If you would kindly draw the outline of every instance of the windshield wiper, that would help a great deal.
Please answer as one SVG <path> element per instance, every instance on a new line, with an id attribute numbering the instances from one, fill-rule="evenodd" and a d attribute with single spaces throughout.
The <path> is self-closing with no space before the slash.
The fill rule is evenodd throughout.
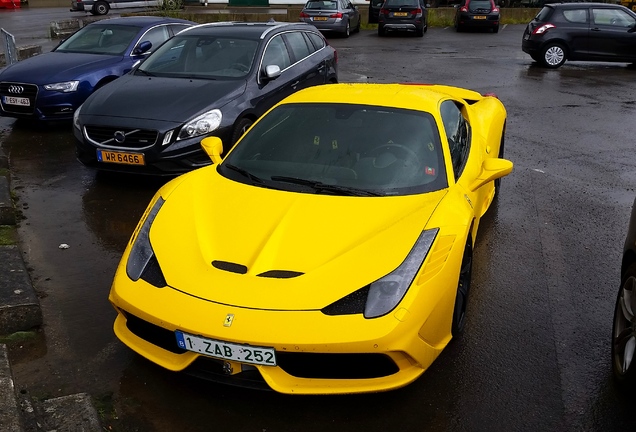
<path id="1" fill-rule="evenodd" d="M 262 184 L 263 180 L 257 176 L 251 173 L 244 169 L 228 163 L 221 165 L 224 167 L 234 171 L 240 174 L 256 183 Z"/>
<path id="2" fill-rule="evenodd" d="M 352 187 L 328 184 L 316 181 L 293 177 L 281 176 L 271 176 L 271 180 L 280 182 L 284 182 L 306 186 L 307 186 L 313 189 L 318 193 L 323 192 L 331 192 L 351 196 L 382 196 L 379 193 L 362 189 Z"/>
<path id="3" fill-rule="evenodd" d="M 139 72 L 144 75 L 152 77 L 157 76 L 154 74 L 141 69 L 137 69 L 136 73 L 137 72 Z"/>

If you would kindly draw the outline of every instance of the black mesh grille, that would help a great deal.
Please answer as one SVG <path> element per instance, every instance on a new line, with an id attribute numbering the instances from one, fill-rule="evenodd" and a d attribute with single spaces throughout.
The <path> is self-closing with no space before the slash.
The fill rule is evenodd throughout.
<path id="1" fill-rule="evenodd" d="M 271 390 L 262 377 L 258 370 L 254 367 L 243 365 L 243 371 L 237 374 L 231 375 L 227 375 L 223 370 L 223 360 L 215 359 L 203 356 L 200 356 L 187 368 L 183 371 L 187 374 L 198 378 L 220 383 L 247 388 L 262 390 Z"/>
<path id="2" fill-rule="evenodd" d="M 35 104 L 38 91 L 38 86 L 31 84 L 18 83 L 10 82 L 0 82 L 0 94 L 2 102 L 2 109 L 6 112 L 21 114 L 32 114 L 35 109 Z M 5 103 L 5 97 L 29 98 L 29 106 L 14 105 Z"/>
<path id="3" fill-rule="evenodd" d="M 158 132 L 153 130 L 136 129 L 128 128 L 118 128 L 86 125 L 86 134 L 90 140 L 103 145 L 120 147 L 125 148 L 144 148 L 155 144 L 157 140 Z M 115 142 L 115 134 L 119 132 L 119 136 L 126 137 L 122 142 Z"/>
<path id="4" fill-rule="evenodd" d="M 388 376 L 398 372 L 399 368 L 389 356 L 382 354 L 332 354 L 310 353 L 280 352 L 276 351 L 277 365 L 290 375 L 301 378 L 330 379 L 368 379 Z"/>
<path id="5" fill-rule="evenodd" d="M 127 328 L 135 335 L 159 347 L 176 354 L 181 354 L 187 351 L 178 347 L 175 334 L 173 332 L 145 321 L 127 312 L 123 312 L 127 319 L 126 324 Z"/>

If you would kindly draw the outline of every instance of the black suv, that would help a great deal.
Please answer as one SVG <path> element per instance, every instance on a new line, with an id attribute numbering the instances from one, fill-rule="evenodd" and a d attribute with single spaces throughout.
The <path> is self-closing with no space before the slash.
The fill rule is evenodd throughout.
<path id="1" fill-rule="evenodd" d="M 636 63 L 636 13 L 625 7 L 616 4 L 579 2 L 575 3 L 547 4 L 527 26 L 523 34 L 522 49 L 537 62 L 549 68 L 557 68 L 563 65 L 566 60 L 619 62 Z"/>
<path id="2" fill-rule="evenodd" d="M 121 171 L 150 174 L 178 174 L 209 164 L 210 160 L 199 143 L 206 136 L 216 136 L 222 139 L 224 150 L 228 151 L 254 121 L 282 99 L 300 89 L 311 86 L 337 82 L 337 53 L 314 26 L 303 23 L 274 23 L 218 23 L 195 26 L 181 32 L 163 44 L 135 69 L 92 94 L 75 113 L 73 130 L 77 141 L 77 156 L 82 163 L 100 170 Z"/>
<path id="3" fill-rule="evenodd" d="M 378 36 L 385 36 L 388 30 L 403 31 L 413 31 L 418 36 L 422 37 L 428 28 L 427 19 L 428 15 L 427 6 L 423 0 L 385 0 L 379 12 L 378 19 Z"/>

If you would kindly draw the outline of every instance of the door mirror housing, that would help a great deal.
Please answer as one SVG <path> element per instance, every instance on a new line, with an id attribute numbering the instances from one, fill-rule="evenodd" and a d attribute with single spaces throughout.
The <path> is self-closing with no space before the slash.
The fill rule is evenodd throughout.
<path id="1" fill-rule="evenodd" d="M 277 78 L 281 75 L 281 71 L 279 66 L 277 65 L 267 65 L 264 70 L 263 77 L 268 80 L 272 80 Z"/>
<path id="2" fill-rule="evenodd" d="M 152 46 L 152 43 L 149 41 L 143 41 L 135 47 L 132 53 L 134 55 L 141 55 L 148 52 Z"/>
<path id="3" fill-rule="evenodd" d="M 215 136 L 205 137 L 201 142 L 201 145 L 206 153 L 210 158 L 214 164 L 218 164 L 222 162 L 221 154 L 223 151 L 223 147 L 222 142 L 220 138 Z"/>
<path id="4" fill-rule="evenodd" d="M 509 160 L 498 158 L 493 158 L 491 159 L 487 159 L 483 162 L 481 171 L 477 178 L 472 182 L 469 188 L 473 193 L 475 191 L 487 183 L 507 175 L 513 170 L 513 163 Z"/>

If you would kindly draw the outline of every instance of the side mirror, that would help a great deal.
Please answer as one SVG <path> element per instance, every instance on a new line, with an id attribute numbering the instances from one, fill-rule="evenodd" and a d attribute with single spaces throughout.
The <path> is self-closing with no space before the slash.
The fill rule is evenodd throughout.
<path id="1" fill-rule="evenodd" d="M 267 80 L 271 80 L 275 79 L 281 75 L 281 71 L 279 66 L 277 65 L 267 65 L 264 72 L 264 76 Z"/>
<path id="2" fill-rule="evenodd" d="M 513 163 L 509 160 L 498 158 L 493 159 L 487 159 L 483 162 L 481 171 L 477 178 L 472 183 L 469 188 L 473 192 L 475 191 L 485 184 L 494 180 L 505 176 L 512 172 L 513 167 Z"/>
<path id="3" fill-rule="evenodd" d="M 134 48 L 134 49 L 132 53 L 134 55 L 141 55 L 149 51 L 153 44 L 149 41 L 144 41 L 140 43 Z"/>
<path id="4" fill-rule="evenodd" d="M 201 140 L 201 145 L 208 156 L 209 156 L 213 163 L 217 164 L 222 161 L 221 154 L 223 150 L 222 140 L 219 137 L 211 136 L 205 138 Z"/>

